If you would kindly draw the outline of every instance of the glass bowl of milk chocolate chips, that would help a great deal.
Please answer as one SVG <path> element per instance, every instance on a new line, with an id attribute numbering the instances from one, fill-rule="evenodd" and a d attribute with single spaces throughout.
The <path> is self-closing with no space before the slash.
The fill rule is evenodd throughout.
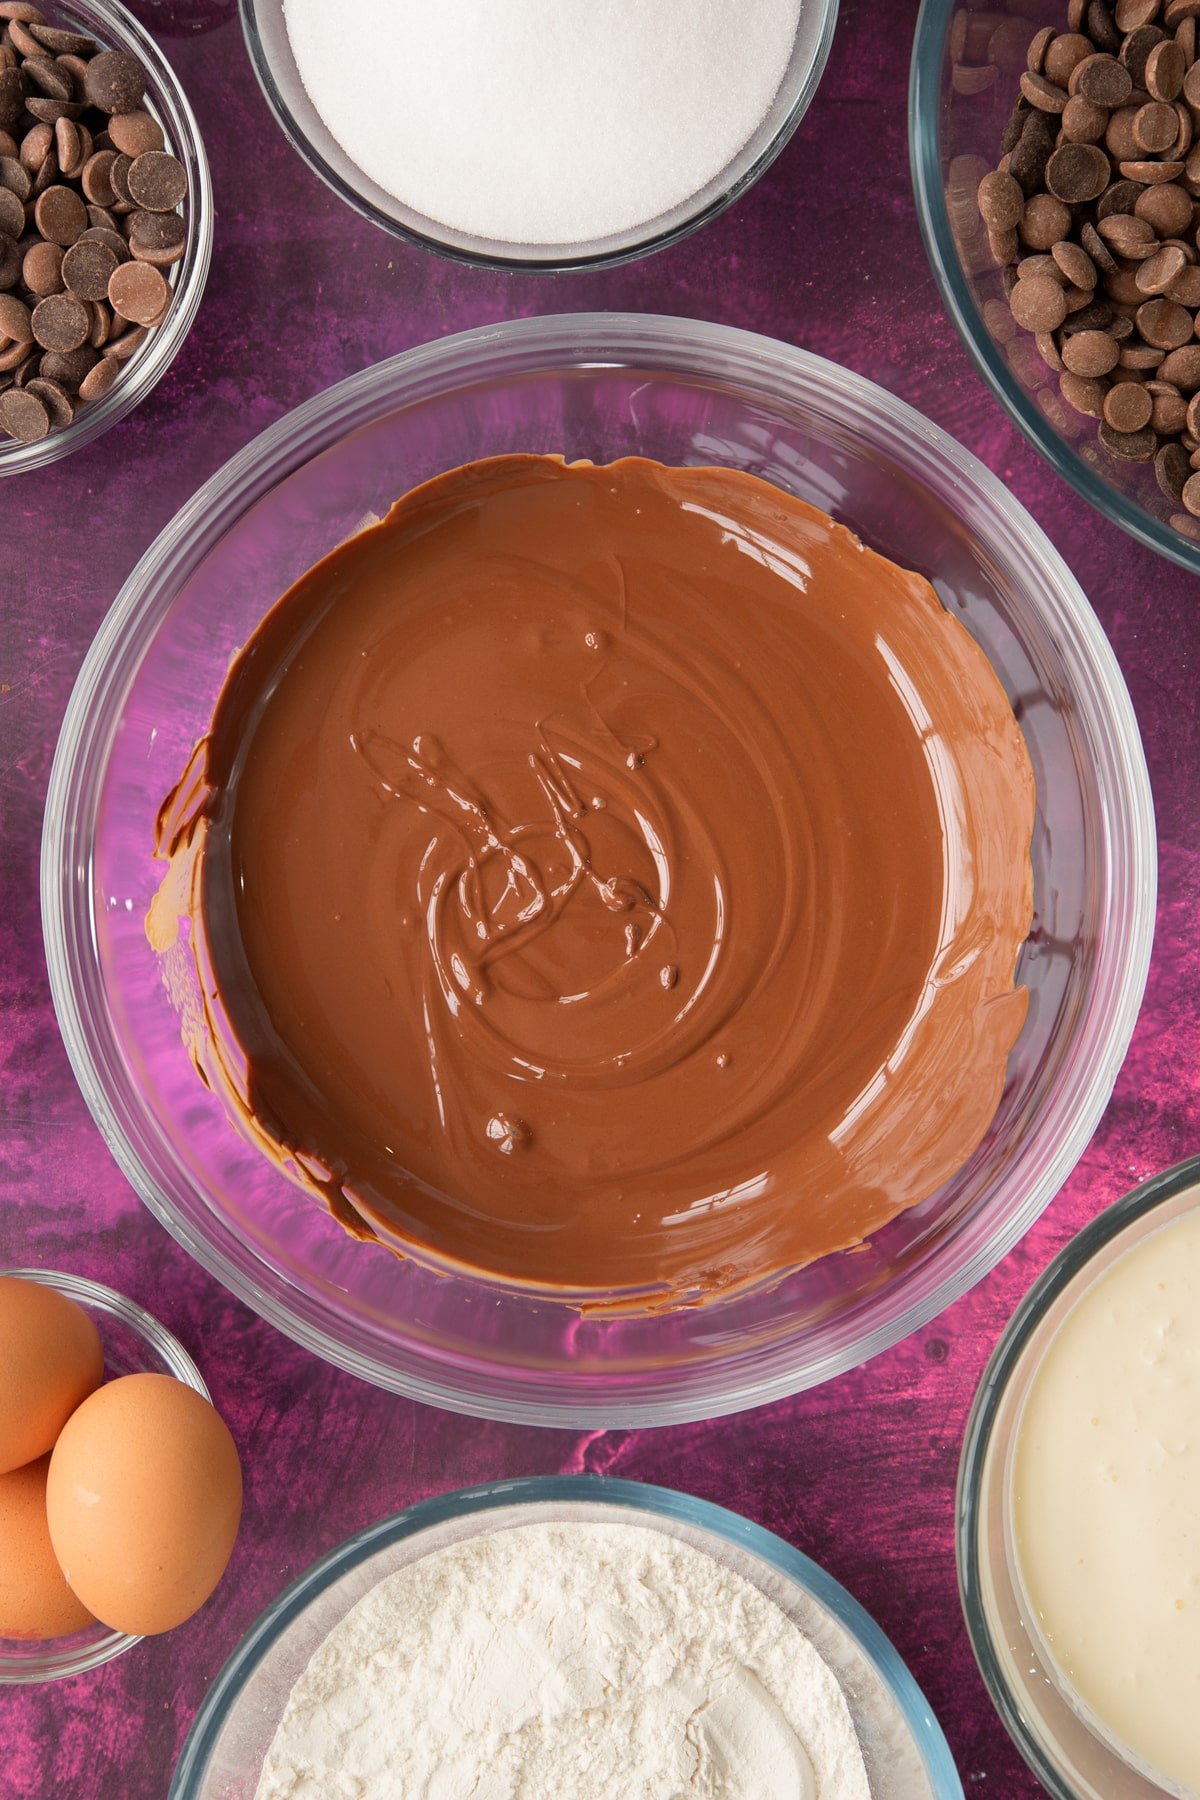
<path id="1" fill-rule="evenodd" d="M 0 476 L 40 468 L 90 442 L 133 411 L 165 374 L 191 328 L 202 297 L 210 259 L 213 225 L 210 175 L 196 120 L 172 69 L 145 30 L 116 0 L 63 0 L 45 7 L 21 2 L 0 16 Z"/>
<path id="2" fill-rule="evenodd" d="M 1072 1169 L 1112 1089 L 1144 984 L 1154 909 L 1154 824 L 1137 728 L 1109 646 L 1070 572 L 1001 485 L 931 424 L 868 383 L 805 353 L 710 324 L 604 315 L 528 320 L 448 339 L 362 373 L 299 409 L 242 452 L 182 512 L 140 563 L 93 645 L 70 707 L 51 782 L 43 878 L 50 975 L 69 1053 L 105 1137 L 146 1204 L 211 1272 L 298 1341 L 369 1380 L 455 1409 L 546 1422 L 649 1423 L 736 1410 L 819 1382 L 895 1342 L 979 1278 L 1027 1228 Z"/>

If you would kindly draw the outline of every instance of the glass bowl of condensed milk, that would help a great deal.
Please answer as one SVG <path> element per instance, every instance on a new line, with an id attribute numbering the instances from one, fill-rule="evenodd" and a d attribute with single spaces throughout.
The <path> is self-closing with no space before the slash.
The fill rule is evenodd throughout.
<path id="1" fill-rule="evenodd" d="M 67 1050 L 104 1138 L 150 1211 L 229 1289 L 312 1351 L 383 1387 L 472 1414 L 573 1427 L 660 1424 L 748 1408 L 830 1379 L 902 1339 L 972 1285 L 1019 1239 L 1065 1181 L 1098 1122 L 1125 1054 L 1145 983 L 1155 909 L 1155 836 L 1149 782 L 1134 713 L 1106 635 L 1069 569 L 1003 484 L 936 426 L 869 381 L 795 348 L 723 326 L 643 315 L 585 314 L 514 321 L 447 338 L 363 371 L 302 406 L 244 449 L 189 501 L 132 573 L 89 653 L 64 724 L 45 816 L 43 904 L 49 971 Z M 1029 1003 L 990 1126 L 958 1173 L 863 1241 L 735 1291 L 697 1293 L 632 1312 L 609 1289 L 583 1303 L 559 1286 L 524 1287 L 359 1241 L 234 1127 L 221 1094 L 200 1082 L 181 1033 L 180 996 L 147 940 L 146 918 L 165 872 L 154 852 L 159 809 L 206 730 L 232 658 L 295 580 L 423 481 L 505 453 L 550 453 L 596 466 L 632 457 L 753 477 L 831 515 L 869 548 L 922 575 L 986 657 L 1022 730 L 1038 793 L 1031 849 L 1034 921 L 1015 968 Z M 806 1193 L 787 1191 L 777 1204 L 802 1208 Z"/>
<path id="2" fill-rule="evenodd" d="M 973 1647 L 991 1696 L 1014 1742 L 1055 1800 L 1192 1800 L 1200 1790 L 1200 1379 L 1200 1156 L 1144 1183 L 1091 1221 L 1044 1271 L 1007 1327 L 980 1384 L 966 1433 L 960 1472 L 957 1519 L 960 1590 Z"/>

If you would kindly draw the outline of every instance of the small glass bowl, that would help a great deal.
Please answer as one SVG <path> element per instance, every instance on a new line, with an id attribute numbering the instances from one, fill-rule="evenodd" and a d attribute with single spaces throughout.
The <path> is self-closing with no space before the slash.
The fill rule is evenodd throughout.
<path id="1" fill-rule="evenodd" d="M 1200 522 L 1167 499 L 1159 489 L 1152 464 L 1124 463 L 1109 456 L 1097 442 L 1095 421 L 1076 412 L 1060 396 L 1057 377 L 1042 361 L 1032 336 L 1017 327 L 1008 306 L 1002 271 L 992 258 L 975 197 L 980 178 L 998 165 L 1002 132 L 1016 100 L 1025 47 L 1042 25 L 1066 30 L 1066 0 L 998 0 L 988 13 L 976 12 L 962 0 L 923 0 L 916 30 L 909 87 L 909 143 L 917 209 L 927 253 L 945 305 L 987 385 L 1043 457 L 1097 511 L 1154 550 L 1195 573 L 1200 573 Z M 972 53 L 970 63 L 955 59 L 970 19 L 976 28 L 1020 25 L 995 66 Z"/>
<path id="2" fill-rule="evenodd" d="M 215 1800 L 252 1793 L 295 1681 L 326 1637 L 367 1592 L 398 1569 L 449 1544 L 515 1526 L 552 1521 L 585 1521 L 638 1526 L 689 1543 L 753 1583 L 772 1600 L 813 1643 L 842 1686 L 863 1749 L 873 1800 L 962 1800 L 963 1790 L 942 1731 L 906 1666 L 876 1623 L 829 1574 L 783 1540 L 731 1511 L 671 1490 L 604 1477 L 532 1477 L 459 1490 L 408 1508 L 362 1531 L 318 1561 L 273 1602 L 243 1639 L 213 1684 L 180 1755 L 168 1800 Z"/>
<path id="3" fill-rule="evenodd" d="M 708 183 L 668 212 L 607 237 L 576 243 L 522 244 L 465 233 L 415 210 L 372 180 L 345 152 L 311 102 L 297 68 L 286 26 L 284 0 L 240 0 L 241 18 L 251 62 L 265 96 L 289 142 L 333 192 L 374 223 L 397 237 L 464 263 L 518 271 L 561 272 L 621 264 L 669 246 L 717 216 L 754 184 L 785 146 L 809 107 L 828 58 L 837 18 L 838 0 L 806 0 L 801 10 L 792 55 L 777 94 L 762 122 L 729 164 Z"/>
<path id="4" fill-rule="evenodd" d="M 81 407 L 71 424 L 27 445 L 0 435 L 0 476 L 39 469 L 88 444 L 135 409 L 165 374 L 191 328 L 203 294 L 211 254 L 213 231 L 213 203 L 210 173 L 197 122 L 177 77 L 149 33 L 118 0 L 53 0 L 51 22 L 92 36 L 105 48 L 126 50 L 141 62 L 147 79 L 144 106 L 162 125 L 168 149 L 179 159 L 187 172 L 188 194 L 184 207 L 188 237 L 183 257 L 164 272 L 173 290 L 167 317 L 128 362 L 106 395 Z"/>
<path id="5" fill-rule="evenodd" d="M 192 1359 L 169 1331 L 133 1301 L 104 1286 L 74 1274 L 35 1268 L 0 1269 L 0 1276 L 13 1277 L 51 1287 L 80 1306 L 97 1326 L 104 1348 L 104 1380 L 136 1373 L 160 1373 L 172 1376 L 210 1400 L 209 1390 Z M 44 1640 L 16 1640 L 0 1637 L 0 1686 L 50 1681 L 84 1673 L 112 1660 L 141 1641 L 139 1637 L 115 1631 L 97 1622 L 69 1636 Z"/>
<path id="6" fill-rule="evenodd" d="M 1141 1185 L 1101 1213 L 1076 1235 L 1038 1279 L 1009 1323 L 983 1375 L 966 1428 L 957 1493 L 957 1556 L 960 1593 L 972 1646 L 991 1698 L 1018 1750 L 1054 1800 L 1187 1800 L 1190 1791 L 1157 1779 L 1129 1752 L 1123 1753 L 1064 1681 L 1031 1617 L 1018 1564 L 1011 1508 L 1012 1465 L 1023 1407 L 1042 1360 L 1060 1325 L 1088 1288 L 1124 1254 L 1155 1231 L 1200 1205 L 1200 1159 L 1197 1155 Z"/>

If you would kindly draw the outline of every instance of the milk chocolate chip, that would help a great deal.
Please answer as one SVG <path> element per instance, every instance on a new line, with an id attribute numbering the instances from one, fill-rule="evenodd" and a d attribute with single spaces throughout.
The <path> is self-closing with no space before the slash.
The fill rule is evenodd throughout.
<path id="1" fill-rule="evenodd" d="M 108 283 L 107 297 L 115 312 L 135 324 L 147 326 L 157 323 L 170 299 L 170 290 L 165 280 L 156 268 L 144 262 L 134 260 L 116 267 Z"/>

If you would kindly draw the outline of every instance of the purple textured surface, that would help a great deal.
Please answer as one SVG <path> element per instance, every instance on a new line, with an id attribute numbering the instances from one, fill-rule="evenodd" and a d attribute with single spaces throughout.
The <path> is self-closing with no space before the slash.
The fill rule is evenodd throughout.
<path id="1" fill-rule="evenodd" d="M 916 0 L 846 0 L 830 64 L 812 111 L 768 177 L 710 228 L 660 257 L 606 274 L 557 278 L 487 276 L 403 247 L 357 219 L 314 179 L 279 134 L 253 81 L 230 0 L 165 0 L 138 8 L 181 74 L 208 141 L 217 199 L 215 260 L 198 324 L 167 378 L 135 416 L 71 460 L 0 486 L 0 1055 L 0 1261 L 71 1269 L 114 1285 L 157 1312 L 198 1359 L 245 1458 L 245 1524 L 226 1581 L 196 1619 L 89 1677 L 0 1697 L 0 1795 L 135 1800 L 164 1795 L 182 1738 L 216 1671 L 263 1606 L 317 1555 L 395 1507 L 463 1483 L 520 1474 L 593 1469 L 680 1487 L 745 1512 L 825 1564 L 876 1617 L 905 1657 L 943 1723 L 968 1793 L 1024 1800 L 1039 1793 L 990 1708 L 961 1624 L 953 1563 L 953 1486 L 963 1423 L 979 1373 L 1002 1326 L 1038 1271 L 1084 1221 L 1137 1181 L 1200 1148 L 1200 953 L 1195 940 L 1200 759 L 1198 584 L 1093 517 L 1037 459 L 987 395 L 943 314 L 922 252 L 908 180 L 903 101 Z M 36 883 L 41 814 L 54 741 L 84 649 L 137 556 L 202 479 L 282 412 L 353 370 L 444 332 L 519 314 L 606 307 L 671 312 L 730 322 L 801 344 L 869 375 L 939 421 L 1002 476 L 1067 557 L 1113 638 L 1145 734 L 1158 811 L 1162 887 L 1159 934 L 1146 1004 L 1110 1110 L 1074 1178 L 1024 1244 L 965 1300 L 889 1355 L 809 1395 L 731 1420 L 639 1433 L 553 1433 L 459 1420 L 372 1390 L 306 1355 L 226 1296 L 147 1215 L 110 1161 L 73 1081 L 53 1017 L 42 952 Z M 873 159 L 868 188 L 851 171 Z"/>

